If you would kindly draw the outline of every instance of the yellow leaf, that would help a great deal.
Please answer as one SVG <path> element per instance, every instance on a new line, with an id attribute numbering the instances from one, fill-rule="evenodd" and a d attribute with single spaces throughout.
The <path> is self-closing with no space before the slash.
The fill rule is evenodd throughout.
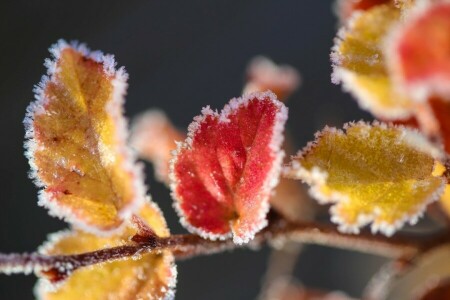
<path id="1" fill-rule="evenodd" d="M 127 75 L 123 68 L 116 71 L 114 57 L 96 52 L 90 53 L 83 45 L 75 46 L 61 41 L 51 49 L 55 61 L 47 61 L 49 76 L 45 76 L 36 91 L 36 101 L 30 105 L 25 123 L 27 127 L 27 152 L 32 170 L 31 176 L 36 179 L 36 184 L 42 188 L 39 204 L 48 207 L 51 213 L 92 232 L 100 233 L 109 232 L 119 227 L 125 219 L 141 205 L 145 195 L 140 169 L 135 165 L 134 158 L 126 145 L 126 123 L 123 117 L 122 109 L 123 97 L 125 93 Z"/>
<path id="2" fill-rule="evenodd" d="M 334 65 L 333 82 L 337 83 L 342 82 L 345 89 L 353 94 L 363 109 L 369 110 L 376 116 L 382 119 L 406 119 L 412 115 L 414 102 L 400 93 L 393 87 L 384 58 L 384 39 L 400 18 L 401 11 L 392 5 L 380 5 L 356 15 L 349 23 L 347 27 L 341 30 L 331 56 Z"/>
<path id="3" fill-rule="evenodd" d="M 36 288 L 36 293 L 39 299 L 50 300 L 74 300 L 87 299 L 106 300 L 113 299 L 120 300 L 143 299 L 171 299 L 176 278 L 176 270 L 173 255 L 168 250 L 158 254 L 145 254 L 140 257 L 121 261 L 108 262 L 75 270 L 73 274 L 54 291 L 49 290 L 45 279 L 40 279 Z M 77 230 L 53 234 L 48 243 L 39 249 L 42 253 L 50 255 L 63 255 L 83 253 L 97 250 L 108 247 L 118 246 L 129 243 L 128 239 L 136 233 L 136 229 L 129 224 L 124 233 L 108 237 L 100 237 Z M 169 233 L 163 217 L 158 207 L 149 202 L 142 207 L 139 215 L 158 236 L 167 237 Z"/>
<path id="4" fill-rule="evenodd" d="M 286 170 L 287 176 L 303 180 L 312 186 L 311 193 L 322 203 L 336 203 L 331 207 L 332 221 L 338 223 L 341 231 L 357 233 L 360 227 L 370 223 L 373 232 L 379 231 L 390 236 L 407 221 L 414 225 L 428 203 L 438 199 L 445 186 L 445 178 L 432 176 L 436 158 L 441 154 L 427 140 L 418 133 L 401 127 L 389 127 L 384 124 L 375 123 L 371 125 L 360 122 L 347 124 L 344 132 L 333 128 L 326 128 L 318 134 L 316 141 L 305 148 Z"/>

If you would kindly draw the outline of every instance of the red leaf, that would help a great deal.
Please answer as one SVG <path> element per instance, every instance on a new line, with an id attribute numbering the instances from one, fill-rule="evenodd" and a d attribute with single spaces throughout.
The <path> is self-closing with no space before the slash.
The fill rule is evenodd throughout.
<path id="1" fill-rule="evenodd" d="M 272 92 L 250 94 L 242 98 L 232 99 L 220 114 L 207 107 L 202 110 L 202 115 L 196 117 L 189 127 L 189 134 L 185 142 L 179 145 L 171 166 L 172 193 L 176 201 L 175 205 L 183 224 L 188 230 L 210 239 L 223 239 L 233 236 L 234 242 L 239 244 L 247 242 L 267 224 L 266 215 L 269 208 L 269 198 L 273 189 L 277 184 L 284 152 L 280 149 L 283 138 L 282 134 L 287 116 L 287 109 Z"/>
<path id="2" fill-rule="evenodd" d="M 447 1 L 428 1 L 426 5 L 419 5 L 411 16 L 407 18 L 403 26 L 401 26 L 392 34 L 387 53 L 388 62 L 392 72 L 399 84 L 399 89 L 403 91 L 411 97 L 419 101 L 426 101 L 429 97 L 440 96 L 446 100 L 450 99 L 450 3 Z"/>

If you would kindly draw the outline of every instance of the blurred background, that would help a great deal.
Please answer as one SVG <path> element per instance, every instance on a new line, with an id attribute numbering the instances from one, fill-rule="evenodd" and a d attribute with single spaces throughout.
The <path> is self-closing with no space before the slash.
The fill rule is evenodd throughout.
<path id="1" fill-rule="evenodd" d="M 337 21 L 332 11 L 332 0 L 255 1 L 210 1 L 202 0 L 167 1 L 160 0 L 130 1 L 44 1 L 2 1 L 0 5 L 0 146 L 0 252 L 33 252 L 46 238 L 47 234 L 66 227 L 65 223 L 48 216 L 47 211 L 37 205 L 37 189 L 27 177 L 28 163 L 23 154 L 24 129 L 22 123 L 27 105 L 33 98 L 32 88 L 46 71 L 43 65 L 44 59 L 49 57 L 48 47 L 61 38 L 86 42 L 90 48 L 114 54 L 120 66 L 125 66 L 130 76 L 126 108 L 127 116 L 131 118 L 145 109 L 156 107 L 163 109 L 179 128 L 185 128 L 206 104 L 219 109 L 231 98 L 240 95 L 244 81 L 244 71 L 249 60 L 256 55 L 266 55 L 278 63 L 290 64 L 301 72 L 303 80 L 302 87 L 289 99 L 290 116 L 288 124 L 299 148 L 313 138 L 313 134 L 326 124 L 339 126 L 348 121 L 371 118 L 359 110 L 355 102 L 337 86 L 331 84 L 329 54 L 337 28 Z M 269 251 L 267 247 L 259 251 L 243 250 L 178 262 L 177 299 L 255 299 L 259 293 Z M 306 248 L 295 268 L 295 276 L 305 284 L 316 288 L 341 289 L 353 296 L 359 296 L 366 282 L 382 263 L 381 259 L 356 253 L 314 246 Z M 9 276 L 0 275 L 0 299 L 33 299 L 34 276 Z M 147 181 L 151 193 L 164 212 L 173 233 L 185 232 L 177 220 L 168 191 L 163 185 L 154 181 L 152 168 L 148 164 Z"/>

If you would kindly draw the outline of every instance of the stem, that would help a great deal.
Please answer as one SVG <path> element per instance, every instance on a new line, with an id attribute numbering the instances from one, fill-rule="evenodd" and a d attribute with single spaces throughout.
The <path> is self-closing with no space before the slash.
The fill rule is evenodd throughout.
<path id="1" fill-rule="evenodd" d="M 372 235 L 366 232 L 359 235 L 351 235 L 340 233 L 334 226 L 311 222 L 288 222 L 282 219 L 277 219 L 272 221 L 266 229 L 257 234 L 251 243 L 244 245 L 236 245 L 231 240 L 221 241 L 211 241 L 192 234 L 174 235 L 164 238 L 153 236 L 139 236 L 132 244 L 85 253 L 72 255 L 62 255 L 48 256 L 35 253 L 27 254 L 0 254 L 0 272 L 8 274 L 13 273 L 23 273 L 27 274 L 33 271 L 41 273 L 49 277 L 50 281 L 56 282 L 62 280 L 76 269 L 108 261 L 118 260 L 148 253 L 159 253 L 164 250 L 172 251 L 177 258 L 185 258 L 221 252 L 238 248 L 260 246 L 267 242 L 274 243 L 290 241 L 322 245 L 358 251 L 398 259 L 408 259 L 430 248 L 450 240 L 448 236 L 440 236 L 430 241 L 422 241 L 416 237 L 402 237 L 398 236 L 391 238 L 378 235 Z"/>

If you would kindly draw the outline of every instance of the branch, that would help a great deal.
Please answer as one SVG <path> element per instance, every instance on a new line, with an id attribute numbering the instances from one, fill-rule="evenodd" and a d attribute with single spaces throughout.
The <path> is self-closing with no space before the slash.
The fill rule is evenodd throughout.
<path id="1" fill-rule="evenodd" d="M 397 236 L 390 238 L 365 232 L 359 235 L 351 235 L 340 233 L 334 226 L 311 222 L 288 222 L 282 219 L 277 219 L 272 221 L 266 229 L 257 234 L 252 242 L 241 246 L 234 244 L 232 240 L 220 241 L 207 240 L 193 234 L 173 235 L 164 239 L 153 235 L 139 235 L 132 237 L 132 244 L 99 250 L 93 252 L 71 255 L 62 255 L 48 256 L 35 253 L 27 254 L 0 254 L 0 272 L 5 274 L 38 272 L 45 275 L 53 282 L 57 282 L 63 279 L 79 268 L 104 262 L 125 259 L 129 257 L 151 253 L 159 253 L 164 250 L 172 251 L 176 257 L 180 259 L 221 252 L 243 247 L 257 247 L 267 243 L 277 243 L 291 241 L 328 246 L 352 250 L 398 259 L 410 259 L 432 247 L 450 240 L 449 235 L 440 235 L 430 240 L 422 240 L 415 237 L 405 237 Z"/>

